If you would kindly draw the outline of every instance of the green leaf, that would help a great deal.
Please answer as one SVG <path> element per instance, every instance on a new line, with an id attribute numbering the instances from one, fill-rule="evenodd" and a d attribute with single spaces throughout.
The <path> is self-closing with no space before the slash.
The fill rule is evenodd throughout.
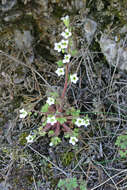
<path id="1" fill-rule="evenodd" d="M 80 190 L 87 190 L 86 185 L 85 184 L 81 184 L 80 186 Z"/>
<path id="2" fill-rule="evenodd" d="M 28 112 L 28 115 L 31 116 L 32 114 L 32 112 Z M 35 116 L 35 113 L 34 114 Z"/>
<path id="3" fill-rule="evenodd" d="M 72 123 L 75 124 L 76 119 L 72 119 Z"/>
<path id="4" fill-rule="evenodd" d="M 60 179 L 59 183 L 58 184 L 59 189 L 61 186 L 62 190 L 68 189 L 66 190 L 74 190 L 74 188 L 78 187 L 77 180 L 76 178 L 68 178 L 64 179 Z"/>
<path id="5" fill-rule="evenodd" d="M 126 144 L 121 144 L 121 146 L 119 146 L 123 149 L 126 149 Z"/>
<path id="6" fill-rule="evenodd" d="M 62 51 L 63 55 L 65 52 L 65 50 L 63 48 Z"/>
<path id="7" fill-rule="evenodd" d="M 72 56 L 76 56 L 78 53 L 78 51 L 76 50 L 72 50 L 71 53 Z"/>
<path id="8" fill-rule="evenodd" d="M 61 179 L 60 180 L 58 184 L 58 187 L 61 187 L 65 185 L 66 183 L 66 181 Z"/>
<path id="9" fill-rule="evenodd" d="M 34 115 L 35 116 L 37 116 L 39 114 L 35 112 Z M 31 112 L 30 111 L 30 113 L 31 113 Z"/>
<path id="10" fill-rule="evenodd" d="M 46 119 L 44 122 L 43 120 L 42 126 L 44 127 L 47 123 Z"/>
<path id="11" fill-rule="evenodd" d="M 39 135 L 43 137 L 46 135 L 46 132 L 42 131 L 39 131 Z"/>
<path id="12" fill-rule="evenodd" d="M 71 110 L 67 110 L 66 113 L 67 115 L 71 115 Z"/>
<path id="13" fill-rule="evenodd" d="M 48 135 L 49 137 L 53 135 L 54 135 L 54 131 L 52 130 L 51 129 L 48 133 Z"/>
<path id="14" fill-rule="evenodd" d="M 58 137 L 53 137 L 52 136 L 51 141 L 53 144 L 54 145 L 56 146 L 57 145 L 61 142 L 61 139 Z"/>
<path id="15" fill-rule="evenodd" d="M 60 60 L 56 62 L 59 67 L 62 67 L 64 65 L 62 61 L 63 60 Z"/>
<path id="16" fill-rule="evenodd" d="M 75 111 L 75 108 L 71 107 L 70 109 L 66 111 L 66 114 L 71 115 L 69 114 L 73 114 L 71 113 Z"/>
<path id="17" fill-rule="evenodd" d="M 67 181 L 66 186 L 68 190 L 72 190 L 70 189 L 74 190 L 72 189 L 78 187 L 77 180 L 76 178 L 68 178 Z"/>
<path id="18" fill-rule="evenodd" d="M 118 136 L 116 141 L 115 144 L 116 145 L 121 149 L 118 150 L 120 155 L 122 158 L 126 158 L 127 154 L 127 134 L 123 135 L 125 134 L 120 135 L 119 138 Z"/>
<path id="19" fill-rule="evenodd" d="M 74 130 L 75 133 L 78 133 L 79 131 L 78 127 L 77 129 L 76 127 Z"/>
<path id="20" fill-rule="evenodd" d="M 69 19 L 66 19 L 63 21 L 66 27 L 69 28 Z"/>
<path id="21" fill-rule="evenodd" d="M 72 107 L 70 111 L 68 112 L 70 112 L 72 116 L 77 117 L 79 116 L 80 112 L 79 108 L 77 111 L 76 109 Z"/>
<path id="22" fill-rule="evenodd" d="M 64 118 L 57 118 L 57 121 L 61 122 L 59 123 L 61 124 L 65 123 L 67 121 L 66 118 L 62 117 Z"/>
<path id="23" fill-rule="evenodd" d="M 73 112 L 72 115 L 75 116 L 79 116 L 80 112 L 80 110 L 77 110 Z"/>
<path id="24" fill-rule="evenodd" d="M 66 138 L 70 138 L 71 135 L 68 133 L 67 133 L 63 136 Z"/>
<path id="25" fill-rule="evenodd" d="M 80 186 L 80 190 L 87 190 L 86 183 L 86 182 L 81 179 L 79 182 Z"/>
<path id="26" fill-rule="evenodd" d="M 84 120 L 89 119 L 88 116 L 88 114 L 83 118 Z"/>
<path id="27" fill-rule="evenodd" d="M 79 135 L 79 129 L 77 128 L 75 128 L 73 132 L 73 136 L 78 137 Z"/>
<path id="28" fill-rule="evenodd" d="M 46 103 L 43 107 L 42 105 L 41 112 L 48 112 L 49 104 Z"/>
<path id="29" fill-rule="evenodd" d="M 56 99 L 58 96 L 59 96 L 57 92 L 52 92 L 48 93 L 51 94 L 49 95 Z"/>

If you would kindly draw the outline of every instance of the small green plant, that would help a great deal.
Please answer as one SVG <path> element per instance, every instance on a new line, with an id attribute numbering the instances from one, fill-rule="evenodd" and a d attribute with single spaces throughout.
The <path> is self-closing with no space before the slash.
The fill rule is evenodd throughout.
<path id="1" fill-rule="evenodd" d="M 117 147 L 118 145 L 119 151 L 119 153 L 122 158 L 126 158 L 127 156 L 127 134 L 125 134 L 118 136 L 115 144 Z"/>
<path id="2" fill-rule="evenodd" d="M 64 133 L 64 137 L 66 138 L 70 138 L 69 142 L 73 145 L 75 145 L 78 140 L 78 130 L 76 127 L 86 126 L 86 127 L 90 124 L 88 116 L 84 117 L 80 115 L 80 110 L 77 110 L 73 107 L 71 107 L 67 104 L 66 99 L 66 95 L 67 89 L 72 83 L 76 84 L 79 79 L 76 73 L 71 74 L 70 69 L 72 65 L 71 59 L 77 51 L 72 50 L 72 29 L 71 29 L 69 16 L 66 16 L 61 19 L 63 21 L 64 25 L 64 32 L 60 33 L 63 38 L 60 42 L 56 43 L 54 49 L 60 53 L 63 58 L 62 60 L 57 61 L 58 68 L 55 72 L 59 77 L 63 77 L 65 75 L 64 87 L 62 88 L 61 92 L 58 93 L 57 91 L 49 92 L 48 95 L 46 103 L 41 107 L 40 113 L 42 117 L 42 124 L 38 129 L 38 131 L 31 132 L 31 134 L 26 137 L 28 143 L 32 143 L 38 136 L 43 136 L 47 135 L 51 139 L 50 146 L 55 146 L 61 142 L 60 135 L 62 133 Z M 22 119 L 26 117 L 27 113 L 24 109 L 20 109 L 20 118 Z"/>
<path id="3" fill-rule="evenodd" d="M 56 190 L 87 190 L 86 185 L 86 184 L 82 179 L 79 183 L 77 180 L 77 178 L 68 178 L 64 179 L 60 179 L 60 182 L 59 180 L 57 187 L 59 188 Z"/>

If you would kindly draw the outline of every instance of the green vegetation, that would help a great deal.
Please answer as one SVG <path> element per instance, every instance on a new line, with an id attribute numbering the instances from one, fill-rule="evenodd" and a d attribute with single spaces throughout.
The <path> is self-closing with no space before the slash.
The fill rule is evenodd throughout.
<path id="1" fill-rule="evenodd" d="M 126 158 L 127 156 L 127 134 L 121 134 L 121 135 L 117 137 L 117 139 L 115 143 L 115 145 L 119 148 L 118 151 L 121 157 L 122 158 Z"/>
<path id="2" fill-rule="evenodd" d="M 77 186 L 79 190 L 87 190 L 85 182 L 82 180 L 81 180 L 79 184 L 78 181 L 76 178 L 68 178 L 66 179 L 60 179 L 60 182 L 59 180 L 57 187 L 58 185 L 58 189 L 56 190 L 76 190 Z"/>

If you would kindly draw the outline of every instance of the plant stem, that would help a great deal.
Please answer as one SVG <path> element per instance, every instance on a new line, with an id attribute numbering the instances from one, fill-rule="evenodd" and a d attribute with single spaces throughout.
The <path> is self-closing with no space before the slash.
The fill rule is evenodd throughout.
<path id="1" fill-rule="evenodd" d="M 64 88 L 62 94 L 61 99 L 65 99 L 64 98 L 68 84 L 68 65 L 67 63 L 66 68 L 65 79 Z"/>
<path id="2" fill-rule="evenodd" d="M 62 106 L 63 108 L 63 103 L 66 91 L 68 84 L 68 63 L 66 66 L 65 79 L 64 87 L 61 97 L 62 102 L 61 100 L 62 104 L 61 102 L 60 107 L 58 110 L 60 112 L 62 112 L 63 111 Z"/>
<path id="3" fill-rule="evenodd" d="M 64 122 L 62 125 L 63 127 L 63 131 L 66 132 L 72 132 L 72 131 Z"/>

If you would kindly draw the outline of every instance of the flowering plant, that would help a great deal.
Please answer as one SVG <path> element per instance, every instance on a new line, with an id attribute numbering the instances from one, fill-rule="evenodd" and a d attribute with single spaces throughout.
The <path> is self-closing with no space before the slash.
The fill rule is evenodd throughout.
<path id="1" fill-rule="evenodd" d="M 66 16 L 61 19 L 63 22 L 65 26 L 65 30 L 61 34 L 61 36 L 65 39 L 63 39 L 59 42 L 54 44 L 54 49 L 59 52 L 63 53 L 63 60 L 59 60 L 57 63 L 58 67 L 56 71 L 55 72 L 59 77 L 65 75 L 65 79 L 64 88 L 63 88 L 61 93 L 51 92 L 49 97 L 47 99 L 46 103 L 42 106 L 41 110 L 42 116 L 43 114 L 42 120 L 42 124 L 38 129 L 38 133 L 34 134 L 34 138 L 30 135 L 26 138 L 28 143 L 29 143 L 33 142 L 37 135 L 42 136 L 46 135 L 47 134 L 51 139 L 50 146 L 54 146 L 61 142 L 59 135 L 62 133 L 60 132 L 64 133 L 64 137 L 66 138 L 70 138 L 69 141 L 72 145 L 75 145 L 78 140 L 78 129 L 79 127 L 83 126 L 87 127 L 90 123 L 88 117 L 84 117 L 84 118 L 80 117 L 80 110 L 76 110 L 75 108 L 69 106 L 66 108 L 65 98 L 66 96 L 67 87 L 73 83 L 76 84 L 79 79 L 77 75 L 77 73 L 70 74 L 71 58 L 74 53 L 73 53 L 71 49 L 72 35 L 70 24 L 69 16 Z M 26 114 L 24 110 L 24 115 L 26 118 Z M 77 125 L 78 128 L 76 128 Z"/>

